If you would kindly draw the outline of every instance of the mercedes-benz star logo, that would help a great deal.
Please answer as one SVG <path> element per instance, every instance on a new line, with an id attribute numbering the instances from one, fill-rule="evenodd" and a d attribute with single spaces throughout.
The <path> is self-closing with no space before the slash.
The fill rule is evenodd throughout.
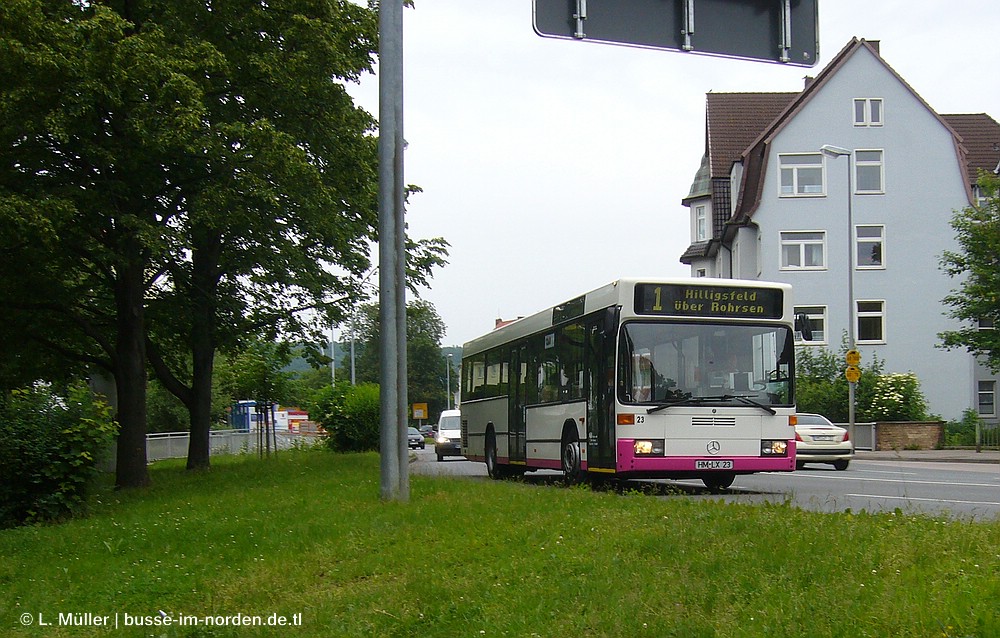
<path id="1" fill-rule="evenodd" d="M 707 444 L 706 448 L 709 454 L 714 455 L 718 454 L 721 449 L 721 445 L 718 441 L 712 440 Z"/>

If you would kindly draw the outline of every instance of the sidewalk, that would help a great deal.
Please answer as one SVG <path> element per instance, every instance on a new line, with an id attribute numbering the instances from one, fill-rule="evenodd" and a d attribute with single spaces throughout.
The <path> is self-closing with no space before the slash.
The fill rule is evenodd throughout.
<path id="1" fill-rule="evenodd" d="M 966 463 L 985 463 L 1000 464 L 1000 450 L 993 449 L 989 450 L 985 449 L 977 453 L 975 449 L 944 449 L 940 450 L 890 450 L 878 451 L 856 450 L 855 458 L 861 460 L 885 460 Z"/>

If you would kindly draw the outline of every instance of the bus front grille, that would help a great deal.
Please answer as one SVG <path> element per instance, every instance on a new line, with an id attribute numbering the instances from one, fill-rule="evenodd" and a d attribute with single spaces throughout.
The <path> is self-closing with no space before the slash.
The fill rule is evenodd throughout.
<path id="1" fill-rule="evenodd" d="M 692 416 L 692 427 L 735 427 L 736 423 L 736 417 L 705 416 Z"/>

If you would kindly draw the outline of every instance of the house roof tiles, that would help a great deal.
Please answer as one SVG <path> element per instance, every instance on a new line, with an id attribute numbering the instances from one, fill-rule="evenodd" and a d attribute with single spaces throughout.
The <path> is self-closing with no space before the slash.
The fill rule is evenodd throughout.
<path id="1" fill-rule="evenodd" d="M 1000 124 L 986 113 L 978 114 L 950 114 L 941 116 L 948 124 L 962 139 L 962 144 L 966 151 L 967 169 L 970 182 L 976 182 L 980 170 L 996 172 L 1000 167 Z"/>
<path id="2" fill-rule="evenodd" d="M 740 159 L 742 154 L 757 138 L 784 110 L 798 94 L 793 92 L 771 93 L 717 93 L 709 92 L 707 96 L 707 112 L 706 117 L 708 152 L 711 164 L 711 176 L 716 177 L 728 177 L 733 163 Z"/>

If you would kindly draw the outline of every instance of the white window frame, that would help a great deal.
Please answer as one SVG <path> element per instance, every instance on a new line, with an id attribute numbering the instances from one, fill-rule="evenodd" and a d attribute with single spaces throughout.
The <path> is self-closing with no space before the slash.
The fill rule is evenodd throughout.
<path id="1" fill-rule="evenodd" d="M 990 380 L 981 380 L 977 382 L 977 415 L 982 416 L 991 417 L 997 415 L 996 408 L 996 381 Z M 984 400 L 984 396 L 989 398 L 988 404 L 992 406 L 992 410 L 988 412 L 983 412 Z"/>
<path id="2" fill-rule="evenodd" d="M 779 232 L 779 270 L 786 271 L 821 271 L 827 269 L 827 234 L 825 230 L 785 230 Z M 785 264 L 785 247 L 799 246 L 800 264 L 804 264 L 806 260 L 806 246 L 820 246 L 822 251 L 821 255 L 822 259 L 820 265 L 796 265 Z M 819 235 L 819 239 L 796 239 L 786 236 L 797 235 L 805 235 L 812 234 Z"/>
<path id="3" fill-rule="evenodd" d="M 986 191 L 977 184 L 972 185 L 973 194 L 973 198 L 978 208 L 982 208 L 985 207 L 988 201 L 988 197 Z"/>
<path id="4" fill-rule="evenodd" d="M 813 345 L 822 346 L 827 344 L 828 340 L 828 333 L 827 306 L 819 305 L 804 305 L 794 307 L 794 316 L 805 314 L 811 326 L 818 322 L 821 326 L 822 339 L 816 339 L 817 330 L 813 330 L 813 340 L 807 341 L 798 338 L 798 332 L 795 339 L 796 345 Z"/>
<path id="5" fill-rule="evenodd" d="M 855 301 L 855 315 L 854 319 L 857 338 L 857 343 L 862 344 L 882 344 L 886 343 L 886 303 L 884 299 L 860 299 Z M 863 339 L 861 336 L 861 322 L 862 318 L 878 318 L 880 323 L 880 337 L 876 339 Z M 879 304 L 879 311 L 868 310 L 862 311 L 859 306 L 866 303 L 869 304 Z"/>
<path id="6" fill-rule="evenodd" d="M 695 208 L 695 241 L 706 241 L 708 238 L 708 221 L 707 206 L 703 205 L 697 205 Z"/>
<path id="7" fill-rule="evenodd" d="M 778 189 L 779 197 L 821 197 L 826 196 L 826 163 L 822 153 L 780 153 L 778 157 Z M 800 172 L 805 170 L 818 170 L 820 175 L 820 183 L 817 191 L 800 191 L 799 178 Z M 791 192 L 785 192 L 784 187 L 784 177 L 786 172 L 790 172 L 792 177 Z M 794 163 L 795 157 L 816 157 L 819 161 L 815 163 Z"/>
<path id="8" fill-rule="evenodd" d="M 885 153 L 883 149 L 858 149 L 853 152 L 854 166 L 854 186 L 855 194 L 863 195 L 870 194 L 884 194 L 885 190 Z M 879 182 L 877 189 L 868 189 L 862 190 L 861 185 L 861 172 L 863 168 L 869 170 L 876 167 L 878 168 Z M 877 161 L 868 159 L 860 160 L 860 155 L 864 153 L 879 153 L 879 158 Z"/>
<path id="9" fill-rule="evenodd" d="M 886 258 L 885 225 L 879 224 L 860 224 L 855 226 L 854 234 L 855 246 L 855 259 L 856 269 L 861 270 L 884 270 L 886 267 Z M 879 245 L 881 261 L 879 264 L 861 265 L 860 255 L 861 248 L 863 244 Z M 866 237 L 862 238 L 859 234 L 860 228 L 876 228 L 880 229 L 880 233 L 877 238 L 871 237 Z"/>
<path id="10" fill-rule="evenodd" d="M 884 106 L 884 100 L 881 98 L 854 98 L 852 101 L 852 117 L 855 127 L 879 127 L 883 126 L 885 117 Z M 872 104 L 878 103 L 878 120 L 872 118 Z M 862 105 L 861 117 L 859 118 L 858 108 L 859 104 Z"/>

